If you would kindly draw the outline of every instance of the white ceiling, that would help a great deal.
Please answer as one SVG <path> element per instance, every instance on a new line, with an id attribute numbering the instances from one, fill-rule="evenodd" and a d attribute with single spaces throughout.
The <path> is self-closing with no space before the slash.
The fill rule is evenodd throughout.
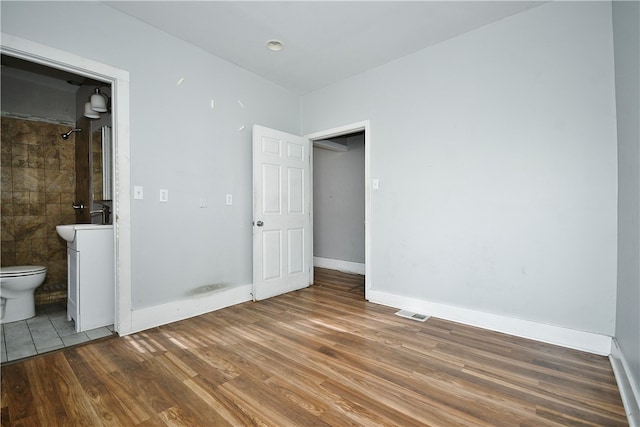
<path id="1" fill-rule="evenodd" d="M 541 4 L 536 1 L 105 1 L 103 3 L 255 73 L 298 94 L 304 94 L 384 63 Z M 279 39 L 286 47 L 280 52 L 268 51 L 265 46 L 269 39 Z"/>

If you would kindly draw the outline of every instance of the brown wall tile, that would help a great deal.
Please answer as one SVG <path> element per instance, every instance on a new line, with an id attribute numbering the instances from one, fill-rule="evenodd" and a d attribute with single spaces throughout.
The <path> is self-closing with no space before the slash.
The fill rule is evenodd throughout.
<path id="1" fill-rule="evenodd" d="M 12 167 L 10 166 L 3 166 L 0 170 L 0 185 L 2 185 L 2 189 L 5 190 L 12 191 L 13 178 Z"/>
<path id="2" fill-rule="evenodd" d="M 45 229 L 46 219 L 44 216 L 14 216 L 15 240 L 32 239 L 37 239 L 46 238 L 46 227 Z"/>
<path id="3" fill-rule="evenodd" d="M 49 217 L 53 216 L 54 217 L 59 217 L 60 215 L 61 210 L 61 206 L 58 202 L 58 204 L 47 204 L 46 207 L 46 215 Z"/>
<path id="4" fill-rule="evenodd" d="M 45 164 L 44 165 L 45 169 L 49 169 L 58 170 L 60 169 L 60 160 L 58 148 L 52 145 L 50 146 L 45 146 L 44 149 Z"/>
<path id="5" fill-rule="evenodd" d="M 15 205 L 14 203 L 13 214 L 15 216 L 26 216 L 30 214 L 30 205 L 27 203 L 16 203 Z"/>
<path id="6" fill-rule="evenodd" d="M 0 219 L 1 225 L 1 240 L 3 243 L 10 241 L 12 242 L 15 241 L 15 221 L 13 216 L 9 217 L 2 216 Z"/>
<path id="7" fill-rule="evenodd" d="M 36 145 L 41 142 L 39 129 L 41 124 L 34 126 L 33 123 L 38 123 L 19 119 L 15 119 L 14 124 L 12 131 L 13 131 L 12 138 L 15 143 L 30 144 Z"/>
<path id="8" fill-rule="evenodd" d="M 28 152 L 28 167 L 42 169 L 44 168 L 44 151 L 42 145 L 30 145 Z"/>
<path id="9" fill-rule="evenodd" d="M 35 251 L 47 251 L 48 249 L 47 240 L 46 238 L 44 239 L 32 239 L 31 242 L 31 249 Z"/>
<path id="10" fill-rule="evenodd" d="M 36 191 L 44 191 L 45 187 L 45 178 L 44 169 L 28 168 L 21 168 L 13 167 L 13 191 L 21 191 L 25 192 Z"/>
<path id="11" fill-rule="evenodd" d="M 29 202 L 32 204 L 40 204 L 45 203 L 45 193 L 41 192 L 30 192 L 29 195 Z"/>
<path id="12" fill-rule="evenodd" d="M 44 216 L 46 213 L 46 205 L 43 203 L 30 203 L 29 208 L 30 206 L 29 214 L 33 216 Z"/>
<path id="13" fill-rule="evenodd" d="M 13 201 L 13 192 L 11 191 L 12 185 L 10 180 L 9 183 L 9 190 L 5 190 L 4 184 L 0 183 L 0 200 L 4 203 L 12 203 Z"/>
<path id="14" fill-rule="evenodd" d="M 15 249 L 15 245 L 13 241 L 3 241 L 0 250 L 3 265 L 15 265 L 15 257 L 16 253 Z"/>
<path id="15" fill-rule="evenodd" d="M 21 168 L 28 167 L 28 144 L 13 144 L 11 149 L 12 155 L 11 154 L 12 162 L 12 167 L 17 167 Z"/>
<path id="16" fill-rule="evenodd" d="M 75 213 L 75 212 L 72 207 L 72 205 L 76 200 L 76 196 L 75 191 L 73 192 L 64 192 L 60 193 L 60 202 L 62 206 L 67 206 L 72 211 L 69 213 Z"/>
<path id="17" fill-rule="evenodd" d="M 66 242 L 58 236 L 55 230 L 55 225 L 75 222 L 75 212 L 71 206 L 76 197 L 75 148 L 75 135 L 65 142 L 59 135 L 69 130 L 66 126 L 2 117 L 0 121 L 0 151 L 2 158 L 0 189 L 2 203 L 1 228 L 1 262 L 3 266 L 36 264 L 46 266 L 48 270 L 46 282 L 36 290 L 36 303 L 65 301 L 67 276 Z"/>
<path id="18" fill-rule="evenodd" d="M 17 252 L 16 255 L 16 264 L 19 265 L 28 265 L 32 264 L 32 259 L 31 252 Z"/>
<path id="19" fill-rule="evenodd" d="M 75 150 L 71 136 L 66 142 L 69 144 L 59 149 L 60 169 L 66 170 L 70 170 L 75 169 L 75 160 L 76 162 Z M 75 139 L 75 136 L 72 138 Z"/>
<path id="20" fill-rule="evenodd" d="M 45 191 L 48 192 L 70 192 L 75 190 L 75 171 L 56 170 L 44 169 Z"/>
<path id="21" fill-rule="evenodd" d="M 69 214 L 63 214 L 61 217 L 61 221 L 58 223 L 61 224 L 70 224 L 74 223 L 76 216 L 75 212 L 73 212 Z"/>
<path id="22" fill-rule="evenodd" d="M 9 169 L 12 165 L 12 148 L 11 144 L 7 143 L 4 143 L 4 144 L 0 142 L 0 166 L 5 167 L 9 167 Z"/>
<path id="23" fill-rule="evenodd" d="M 15 244 L 15 251 L 18 252 L 31 252 L 32 248 L 32 240 L 28 239 L 30 240 L 24 240 L 16 241 Z"/>
<path id="24" fill-rule="evenodd" d="M 61 204 L 60 193 L 54 192 L 52 193 L 44 193 L 46 194 L 46 198 L 45 202 L 48 204 L 52 204 L 54 203 Z"/>
<path id="25" fill-rule="evenodd" d="M 30 200 L 29 197 L 29 192 L 21 191 L 15 191 L 14 189 L 13 194 L 13 203 L 16 204 L 28 204 Z"/>
<path id="26" fill-rule="evenodd" d="M 13 204 L 4 202 L 1 204 L 0 211 L 1 215 L 9 216 L 13 216 L 14 214 Z"/>

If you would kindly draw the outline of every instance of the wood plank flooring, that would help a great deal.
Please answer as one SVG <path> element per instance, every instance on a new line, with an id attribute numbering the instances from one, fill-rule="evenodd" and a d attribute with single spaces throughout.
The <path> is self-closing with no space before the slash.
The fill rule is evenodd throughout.
<path id="1" fill-rule="evenodd" d="M 246 303 L 122 338 L 113 338 L 2 366 L 1 416 L 3 426 L 164 426 L 349 426 L 563 426 L 567 425 L 610 426 L 628 425 L 608 358 L 495 333 L 434 318 L 422 323 L 394 316 L 394 309 L 364 302 L 363 277 L 316 268 L 316 284 L 309 288 L 257 303 Z"/>

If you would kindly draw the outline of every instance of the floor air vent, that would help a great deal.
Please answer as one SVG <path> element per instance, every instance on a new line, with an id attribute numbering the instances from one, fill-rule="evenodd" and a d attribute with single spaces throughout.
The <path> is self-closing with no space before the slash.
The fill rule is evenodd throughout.
<path id="1" fill-rule="evenodd" d="M 405 310 L 401 310 L 397 312 L 396 311 L 395 315 L 406 318 L 422 322 L 424 322 L 431 316 L 429 316 L 422 314 L 412 312 Z"/>

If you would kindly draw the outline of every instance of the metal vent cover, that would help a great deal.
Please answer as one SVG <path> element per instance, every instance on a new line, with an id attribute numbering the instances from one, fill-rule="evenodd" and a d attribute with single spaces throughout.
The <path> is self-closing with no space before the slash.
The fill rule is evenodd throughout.
<path id="1" fill-rule="evenodd" d="M 401 310 L 397 312 L 396 311 L 395 315 L 413 320 L 419 321 L 421 322 L 425 322 L 430 316 L 422 314 L 416 313 L 406 310 Z"/>

